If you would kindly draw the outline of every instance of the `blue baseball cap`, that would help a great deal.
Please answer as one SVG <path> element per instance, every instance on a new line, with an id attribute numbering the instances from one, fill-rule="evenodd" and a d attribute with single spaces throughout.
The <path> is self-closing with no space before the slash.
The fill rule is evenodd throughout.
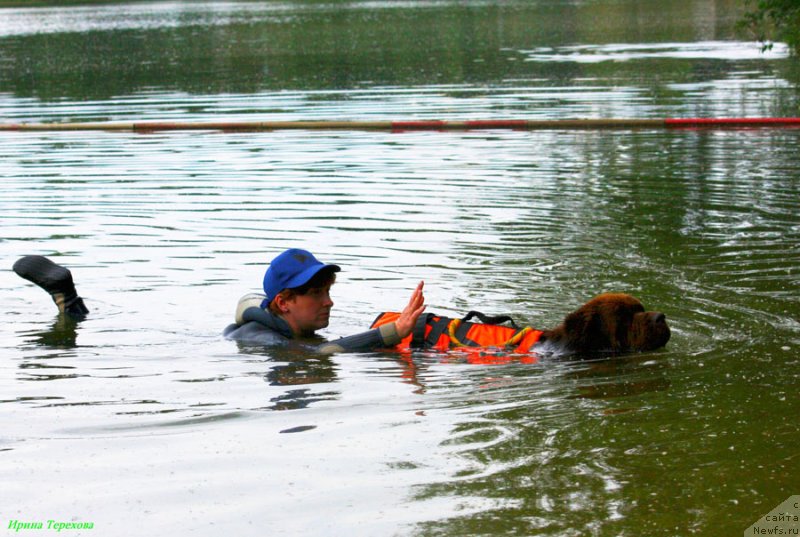
<path id="1" fill-rule="evenodd" d="M 338 272 L 342 269 L 336 264 L 325 264 L 316 259 L 309 251 L 293 248 L 285 251 L 273 259 L 264 276 L 263 287 L 267 298 L 265 302 L 269 304 L 282 290 L 299 287 L 307 283 L 319 272 L 324 269 L 329 269 L 333 272 Z"/>

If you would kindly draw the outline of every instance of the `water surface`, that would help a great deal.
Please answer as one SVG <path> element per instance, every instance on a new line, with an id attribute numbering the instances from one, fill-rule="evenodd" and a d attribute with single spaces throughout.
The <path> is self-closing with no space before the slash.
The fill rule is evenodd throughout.
<path id="1" fill-rule="evenodd" d="M 0 134 L 2 232 L 0 406 L 0 520 L 93 520 L 93 535 L 128 535 L 147 528 L 158 533 L 346 535 L 736 535 L 796 491 L 800 261 L 799 130 L 736 129 L 509 132 L 11 133 Z M 566 118 L 797 115 L 797 65 L 780 45 L 766 56 L 734 30 L 735 2 L 675 1 L 664 4 L 598 0 L 582 2 L 369 2 L 145 3 L 84 7 L 7 8 L 0 12 L 0 113 L 5 121 Z M 425 279 L 429 310 L 454 315 L 473 309 L 512 315 L 537 327 L 550 327 L 595 293 L 626 291 L 667 314 L 674 336 L 663 351 L 606 360 L 475 366 L 451 357 L 418 355 L 410 362 L 390 353 L 309 356 L 235 344 L 219 337 L 240 295 L 258 289 L 267 260 L 290 245 L 303 247 L 344 268 L 334 289 L 335 317 L 325 336 L 342 336 L 366 328 L 379 311 L 401 307 L 418 280 Z M 93 314 L 78 326 L 58 318 L 47 296 L 9 271 L 17 256 L 42 253 L 70 266 Z"/>

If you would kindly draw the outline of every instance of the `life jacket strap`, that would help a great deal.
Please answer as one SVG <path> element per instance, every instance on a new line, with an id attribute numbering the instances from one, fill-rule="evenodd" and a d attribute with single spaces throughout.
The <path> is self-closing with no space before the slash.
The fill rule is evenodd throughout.
<path id="1" fill-rule="evenodd" d="M 531 326 L 526 326 L 509 339 L 504 345 L 507 346 L 511 346 L 516 345 L 531 333 L 535 330 Z"/>
<path id="2" fill-rule="evenodd" d="M 447 328 L 448 334 L 450 338 L 450 342 L 451 346 L 458 348 L 459 347 L 466 347 L 467 345 L 460 341 L 456 334 L 456 332 L 463 322 L 459 319 L 453 319 L 448 323 Z"/>
<path id="3" fill-rule="evenodd" d="M 528 326 L 523 328 L 502 326 L 496 324 L 467 322 L 462 319 L 454 319 L 429 313 L 420 316 L 410 334 L 399 344 L 397 348 L 410 349 L 432 349 L 445 351 L 451 348 L 505 347 L 513 352 L 527 353 L 543 333 Z M 394 312 L 386 312 L 379 315 L 372 324 L 372 328 L 397 320 L 401 314 Z"/>
<path id="4" fill-rule="evenodd" d="M 426 339 L 427 326 L 429 322 L 435 315 L 429 312 L 428 314 L 422 315 L 418 318 L 412 331 L 411 348 L 422 348 Z"/>
<path id="5" fill-rule="evenodd" d="M 468 347 L 471 346 L 462 342 L 457 335 L 458 329 L 462 324 L 462 320 L 458 319 L 452 319 L 447 325 L 447 329 L 450 340 L 451 346 L 456 348 L 463 347 Z M 500 344 L 500 346 L 510 347 L 516 345 L 535 329 L 529 326 L 527 326 L 522 329 L 517 331 L 506 341 Z"/>

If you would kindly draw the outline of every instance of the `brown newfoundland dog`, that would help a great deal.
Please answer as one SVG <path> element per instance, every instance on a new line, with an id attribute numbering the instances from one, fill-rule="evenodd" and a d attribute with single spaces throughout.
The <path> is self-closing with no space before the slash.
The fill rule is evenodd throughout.
<path id="1" fill-rule="evenodd" d="M 466 351 L 472 355 L 483 355 L 488 348 L 500 349 L 511 354 L 555 355 L 634 352 L 658 349 L 666 344 L 671 335 L 664 313 L 645 310 L 641 302 L 630 294 L 608 293 L 597 296 L 567 316 L 561 324 L 550 330 L 501 326 L 495 322 L 505 322 L 509 318 L 493 318 L 489 320 L 483 315 L 484 323 L 467 322 L 472 313 L 463 319 L 454 319 L 432 314 L 422 316 L 412 334 L 395 347 L 399 350 L 430 349 L 445 351 L 455 349 Z M 375 321 L 371 327 L 379 326 L 395 319 L 398 313 L 382 313 Z"/>
<path id="2" fill-rule="evenodd" d="M 619 293 L 607 293 L 595 297 L 567 316 L 561 324 L 554 329 L 543 331 L 537 345 L 550 345 L 555 352 L 575 353 L 649 351 L 665 346 L 671 335 L 664 313 L 652 311 L 646 311 L 641 302 L 633 296 Z"/>

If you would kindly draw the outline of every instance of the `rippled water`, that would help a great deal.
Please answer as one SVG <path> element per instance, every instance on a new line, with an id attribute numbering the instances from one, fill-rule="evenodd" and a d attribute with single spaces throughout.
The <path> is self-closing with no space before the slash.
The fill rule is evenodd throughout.
<path id="1" fill-rule="evenodd" d="M 504 132 L 24 133 L 0 133 L 2 231 L 0 405 L 0 521 L 93 521 L 92 535 L 171 534 L 430 535 L 735 535 L 796 492 L 800 262 L 798 129 Z M 490 3 L 370 3 L 138 4 L 99 8 L 5 9 L 0 14 L 0 113 L 5 121 L 437 118 L 537 118 L 797 115 L 795 65 L 779 45 L 767 58 L 731 31 L 721 3 L 669 2 L 672 26 L 654 36 L 650 13 L 638 13 L 642 24 L 621 28 L 614 15 L 632 12 L 632 3 L 508 3 L 499 11 Z M 425 279 L 429 311 L 457 314 L 476 308 L 548 328 L 595 293 L 612 290 L 632 293 L 667 315 L 674 335 L 664 350 L 612 360 L 474 366 L 440 356 L 418 355 L 410 362 L 388 353 L 305 356 L 227 342 L 219 336 L 241 294 L 258 289 L 267 259 L 288 246 L 304 247 L 344 268 L 334 289 L 335 318 L 326 336 L 342 336 L 367 327 L 379 311 L 400 307 L 418 279 Z M 326 53 L 343 45 L 332 33 L 321 34 L 322 52 L 306 52 L 290 37 L 319 29 L 338 16 L 339 29 L 358 45 L 369 41 L 375 20 L 404 32 L 439 21 L 446 37 L 474 19 L 481 42 L 430 48 L 432 58 L 464 57 L 442 65 L 440 73 L 410 44 L 389 75 L 379 64 L 397 50 L 385 42 L 355 53 L 354 82 L 333 83 Z M 29 252 L 49 255 L 70 266 L 92 314 L 77 326 L 58 318 L 47 296 L 9 271 L 14 259 Z M 111 36 L 126 43 L 156 40 L 161 54 L 132 49 L 129 57 L 105 49 L 99 58 L 117 73 L 154 68 L 152 80 L 84 80 L 93 67 L 46 64 L 43 46 L 60 47 L 66 57 Z M 254 63 L 215 65 L 203 74 L 173 73 L 161 56 L 209 58 L 181 41 L 204 45 L 215 29 L 240 38 L 242 57 L 263 55 L 274 77 L 256 80 Z M 530 35 L 521 28 L 563 19 L 567 9 L 576 23 Z M 580 22 L 596 12 L 606 35 Z M 720 8 L 715 17 L 694 19 L 711 4 Z"/>

